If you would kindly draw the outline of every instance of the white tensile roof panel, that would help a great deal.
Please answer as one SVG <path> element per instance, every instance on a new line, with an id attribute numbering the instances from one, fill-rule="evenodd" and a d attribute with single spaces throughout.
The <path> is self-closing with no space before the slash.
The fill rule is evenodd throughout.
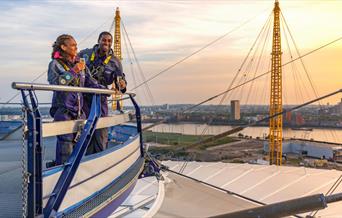
<path id="1" fill-rule="evenodd" d="M 159 209 L 153 217 L 160 218 L 189 217 L 206 217 L 218 215 L 254 207 L 257 206 L 248 201 L 215 189 L 194 181 L 172 173 L 169 173 L 167 177 L 170 181 L 165 184 L 165 196 Z"/>
<path id="2" fill-rule="evenodd" d="M 260 165 L 248 164 L 220 163 L 205 162 L 188 162 L 182 173 L 191 177 L 208 183 L 242 195 L 267 204 L 273 203 L 320 193 L 326 194 L 331 187 L 342 174 L 342 172 L 337 170 L 316 169 L 300 167 Z M 316 217 L 342 217 L 342 202 L 337 202 L 329 205 L 326 209 L 318 211 Z M 178 172 L 181 166 L 185 163 L 181 162 L 165 161 L 163 164 Z M 333 192 L 336 193 L 342 192 L 342 184 Z"/>
<path id="3" fill-rule="evenodd" d="M 201 163 L 199 162 L 190 162 L 186 163 L 186 168 L 185 166 L 184 171 L 181 172 L 184 174 L 190 174 L 194 172 L 200 168 L 201 167 L 202 167 Z M 169 167 L 174 171 L 179 172 L 183 167 L 183 162 L 177 162 L 177 164 L 171 164 Z"/>
<path id="4" fill-rule="evenodd" d="M 208 164 L 204 166 L 203 165 L 200 169 L 202 170 L 197 170 L 193 171 L 187 175 L 190 175 L 197 178 L 198 179 L 202 181 L 208 178 L 212 175 L 216 173 L 220 168 L 216 167 L 217 163 L 210 163 L 212 164 Z M 222 169 L 222 166 L 221 167 Z"/>
<path id="5" fill-rule="evenodd" d="M 216 185 L 221 187 L 229 182 L 235 181 L 237 179 L 244 175 L 245 173 L 250 171 L 251 169 L 251 167 L 249 165 L 245 164 L 238 164 L 240 165 L 235 165 L 231 166 L 227 165 L 225 166 L 223 172 L 220 168 L 220 173 L 213 177 L 208 180 L 208 182 L 211 181 Z M 223 174 L 223 178 L 222 176 Z"/>
<path id="6" fill-rule="evenodd" d="M 229 181 L 221 187 L 226 189 L 229 190 L 234 190 L 235 192 L 239 192 L 239 193 L 247 191 L 247 190 L 260 182 L 264 181 L 265 178 L 269 178 L 275 174 L 276 172 L 273 170 L 267 170 L 263 168 L 256 169 L 252 167 L 250 169 L 244 172 L 236 179 L 232 181 Z"/>
<path id="7" fill-rule="evenodd" d="M 329 174 L 329 172 L 326 172 L 322 171 L 323 172 L 319 172 L 312 174 L 306 174 L 302 176 L 299 177 L 291 183 L 287 185 L 286 184 L 281 188 L 275 191 L 275 192 L 270 191 L 272 192 L 267 196 L 262 199 L 265 203 L 269 203 L 274 202 L 279 200 L 277 199 L 282 199 L 287 200 L 292 199 L 298 197 L 319 193 L 319 192 L 315 190 L 319 189 L 323 184 L 324 186 L 328 182 L 333 184 L 333 182 L 338 178 L 337 174 L 335 178 L 327 177 L 325 176 L 329 176 L 324 174 Z"/>
<path id="8" fill-rule="evenodd" d="M 166 165 L 171 169 L 177 171 L 179 170 L 180 166 L 182 163 L 183 162 L 175 161 L 167 161 L 168 164 Z"/>
<path id="9" fill-rule="evenodd" d="M 284 169 L 278 167 L 273 169 L 274 170 L 272 176 L 266 178 L 255 185 L 250 189 L 245 192 L 243 192 L 243 194 L 250 197 L 254 199 L 258 199 L 260 200 L 265 198 L 271 194 L 273 192 L 278 191 L 282 189 L 292 183 L 294 183 L 298 180 L 305 177 L 306 175 L 302 168 Z"/>

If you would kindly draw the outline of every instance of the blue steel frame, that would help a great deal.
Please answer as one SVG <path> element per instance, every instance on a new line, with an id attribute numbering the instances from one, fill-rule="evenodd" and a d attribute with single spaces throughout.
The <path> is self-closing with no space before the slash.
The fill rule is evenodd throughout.
<path id="1" fill-rule="evenodd" d="M 40 132 L 37 131 L 41 131 L 41 119 L 37 106 L 35 99 L 33 97 L 32 91 L 28 91 L 31 100 L 32 108 L 30 106 L 26 95 L 24 90 L 21 90 L 27 121 L 28 134 L 27 139 L 27 167 L 28 179 L 27 208 L 27 217 L 35 217 L 39 211 L 41 215 L 42 205 L 42 186 L 41 156 L 41 141 Z M 36 154 L 38 150 L 40 153 Z M 40 160 L 36 160 L 40 158 Z"/>
<path id="2" fill-rule="evenodd" d="M 160 172 L 160 165 L 147 153 L 145 154 L 144 146 L 143 143 L 142 128 L 141 113 L 140 108 L 136 101 L 132 95 L 129 95 L 130 98 L 135 108 L 136 113 L 137 129 L 138 132 L 140 136 L 140 145 L 141 157 L 142 157 L 146 158 L 146 166 L 151 169 L 152 169 L 153 172 L 145 171 L 145 169 L 139 177 L 140 178 L 150 176 L 154 176 L 155 174 Z"/>
<path id="3" fill-rule="evenodd" d="M 21 91 L 27 119 L 28 132 L 27 143 L 27 156 L 28 160 L 27 164 L 28 180 L 28 184 L 27 213 L 28 217 L 34 217 L 35 215 L 42 214 L 42 205 L 43 201 L 42 194 L 42 149 L 41 133 L 42 125 L 41 115 L 38 109 L 37 102 L 32 91 L 27 91 L 30 98 L 31 108 L 24 90 Z"/>
<path id="4" fill-rule="evenodd" d="M 80 139 L 77 142 L 67 162 L 64 166 L 64 168 L 47 203 L 44 209 L 44 217 L 48 218 L 52 216 L 55 216 L 61 204 L 72 181 L 80 163 L 83 156 L 89 144 L 93 134 L 96 128 L 96 124 L 101 114 L 101 108 L 100 95 L 93 95 L 93 96 L 90 114 L 84 127 L 81 133 Z"/>
<path id="5" fill-rule="evenodd" d="M 56 215 L 58 210 L 75 175 L 82 158 L 96 128 L 96 124 L 101 114 L 101 108 L 100 95 L 97 94 L 93 96 L 90 114 L 82 131 L 80 138 L 76 144 L 66 164 L 64 164 L 64 168 L 44 209 L 42 197 L 43 193 L 42 174 L 42 120 L 40 112 L 39 113 L 38 103 L 32 90 L 21 90 L 24 105 L 27 119 L 27 126 L 28 130 L 27 141 L 27 171 L 29 175 L 28 180 L 27 217 L 33 217 L 38 216 L 43 214 L 47 218 Z M 141 157 L 144 157 L 144 151 L 142 133 L 141 113 L 140 108 L 131 93 L 129 96 L 135 108 L 137 124 L 137 128 L 140 138 L 140 145 Z M 31 97 L 29 103 L 27 96 Z M 25 91 L 29 91 L 26 96 Z"/>
<path id="6" fill-rule="evenodd" d="M 32 91 L 29 91 L 30 99 L 34 116 L 35 128 L 36 128 L 35 137 L 36 142 L 35 151 L 35 183 L 36 193 L 35 191 L 36 202 L 35 213 L 38 214 L 42 214 L 43 210 L 43 199 L 42 168 L 42 139 L 41 135 L 42 131 L 42 120 L 40 112 L 38 108 L 37 100 L 34 95 Z"/>
<path id="7" fill-rule="evenodd" d="M 140 136 L 140 145 L 141 157 L 144 157 L 144 150 L 143 143 L 142 130 L 141 113 L 140 108 L 134 98 L 130 93 L 129 96 L 135 108 L 136 114 L 135 112 L 136 116 L 137 126 L 137 130 Z"/>

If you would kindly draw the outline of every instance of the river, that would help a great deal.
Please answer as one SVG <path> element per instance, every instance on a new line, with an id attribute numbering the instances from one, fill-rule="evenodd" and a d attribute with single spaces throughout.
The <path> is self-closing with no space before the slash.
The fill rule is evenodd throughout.
<path id="1" fill-rule="evenodd" d="M 169 132 L 186 134 L 199 135 L 205 134 L 206 135 L 215 135 L 223 132 L 233 128 L 232 126 L 222 125 L 216 125 L 196 124 L 192 124 L 187 123 L 183 124 L 161 124 L 152 128 L 152 131 L 157 132 Z M 338 143 L 342 143 L 342 129 L 321 129 L 317 128 L 310 131 L 297 130 L 293 130 L 289 128 L 285 128 L 283 131 L 284 138 L 295 138 L 306 139 L 308 140 L 313 139 L 318 141 L 322 141 Z M 240 132 L 245 135 L 252 136 L 253 138 L 258 137 L 262 138 L 268 135 L 268 127 L 249 127 Z M 145 127 L 150 124 L 144 124 Z"/>

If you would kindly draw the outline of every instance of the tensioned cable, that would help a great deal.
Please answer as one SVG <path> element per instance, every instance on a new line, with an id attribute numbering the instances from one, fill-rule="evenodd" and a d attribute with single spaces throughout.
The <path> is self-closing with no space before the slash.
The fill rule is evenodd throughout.
<path id="1" fill-rule="evenodd" d="M 220 96 L 248 83 L 252 81 L 260 78 L 264 76 L 269 74 L 272 71 L 270 70 L 266 72 L 262 74 L 261 74 L 254 78 L 245 82 L 246 83 L 240 84 L 238 85 L 218 94 L 207 99 L 197 104 L 184 109 L 179 113 L 184 113 L 195 108 Z M 342 38 L 342 37 L 340 37 L 327 43 L 315 49 L 308 52 L 303 55 L 292 60 L 282 65 L 282 67 L 287 65 L 299 59 L 312 54 L 328 46 L 341 40 Z M 153 127 L 165 122 L 167 120 L 162 120 L 149 126 L 143 128 L 143 131 L 145 131 Z"/>
<path id="2" fill-rule="evenodd" d="M 236 80 L 240 74 L 246 63 L 248 59 L 253 51 L 255 47 L 255 46 L 259 40 L 260 37 L 263 33 L 271 21 L 272 13 L 271 13 L 266 21 L 266 22 L 262 27 L 256 38 L 252 44 L 252 45 L 243 61 L 242 62 L 232 81 L 230 83 L 227 89 L 230 89 L 234 84 Z M 206 133 L 209 128 L 209 126 L 212 122 L 214 120 L 212 120 L 208 122 L 207 126 L 203 129 L 201 134 L 200 137 L 201 137 Z M 225 100 L 227 96 L 227 93 L 225 93 L 222 97 L 219 103 L 220 106 Z M 243 79 L 242 77 L 240 80 L 240 82 L 242 78 Z M 248 67 L 247 65 L 247 67 L 246 70 Z M 230 94 L 229 97 L 231 96 Z M 253 61 L 253 58 L 252 59 Z"/>
<path id="3" fill-rule="evenodd" d="M 294 81 L 295 85 L 294 85 L 296 90 L 298 87 L 298 92 L 301 96 L 301 99 L 303 103 L 304 101 L 304 95 L 302 93 L 301 86 L 299 82 L 297 80 L 297 73 L 295 72 L 298 72 L 296 67 L 295 63 L 291 63 L 291 65 L 293 76 L 292 74 Z M 288 33 L 287 35 L 285 24 L 283 19 L 281 19 L 281 23 L 284 30 L 285 41 L 287 46 L 288 52 L 290 56 L 290 59 L 293 60 L 293 56 L 291 48 L 289 41 L 291 41 L 288 38 Z M 305 83 L 302 84 L 305 86 Z M 287 29 L 288 31 L 289 33 L 289 29 Z M 298 83 L 296 86 L 297 81 Z M 299 72 L 298 75 L 300 75 Z M 296 97 L 298 97 L 297 94 Z M 298 102 L 300 101 L 298 100 L 297 100 Z"/>
<path id="4" fill-rule="evenodd" d="M 228 87 L 227 90 L 231 88 L 237 78 L 238 75 L 244 66 L 250 55 L 254 48 L 254 47 L 260 36 L 263 31 L 263 30 L 267 24 L 268 23 L 271 21 L 272 13 L 271 13 L 268 18 L 265 24 L 262 28 L 253 44 L 244 60 L 243 61 L 240 67 L 239 68 L 237 73 L 233 80 Z M 221 104 L 224 101 L 227 95 L 227 93 L 224 94 L 220 102 Z"/>
<path id="5" fill-rule="evenodd" d="M 123 34 L 123 39 L 125 47 L 125 49 L 127 54 L 126 54 L 128 58 L 129 63 L 131 71 L 132 79 L 133 77 L 133 83 L 135 87 L 137 85 L 135 73 L 133 65 L 133 61 L 130 54 L 128 47 L 126 36 L 127 35 Z M 139 98 L 140 97 L 136 96 L 137 101 L 139 102 Z"/>
<path id="6" fill-rule="evenodd" d="M 135 51 L 133 47 L 127 31 L 123 22 L 122 20 L 121 22 L 124 32 L 125 33 L 129 44 L 135 61 L 137 65 L 139 71 L 144 83 L 149 96 L 153 106 L 155 105 L 154 97 L 153 96 L 149 86 L 147 82 L 146 84 L 146 79 L 144 73 L 142 69 L 135 53 Z"/>
<path id="7" fill-rule="evenodd" d="M 340 184 L 341 184 L 342 180 L 342 176 L 341 174 L 339 178 L 338 176 L 338 178 L 326 193 L 326 195 L 330 194 L 329 195 L 333 194 L 333 193 Z M 314 217 L 318 212 L 319 210 L 314 211 L 316 212 L 312 212 L 311 211 L 310 216 Z"/>
<path id="8" fill-rule="evenodd" d="M 108 22 L 111 17 L 112 19 L 112 14 L 109 18 L 93 31 L 84 38 L 81 41 L 80 39 L 79 45 L 83 43 L 85 41 L 90 37 L 97 31 L 102 27 Z M 31 83 L 35 82 L 36 81 L 41 78 L 41 77 L 47 73 L 47 71 L 43 71 L 45 72 L 40 73 L 37 77 L 32 80 Z M 5 103 L 9 103 L 19 95 L 21 93 L 17 93 L 13 95 L 10 99 L 5 102 Z"/>
<path id="9" fill-rule="evenodd" d="M 244 85 L 262 77 L 270 73 L 272 71 L 268 71 L 266 72 L 261 74 L 256 77 L 238 85 L 230 89 L 224 91 L 205 100 L 184 110 L 182 111 L 183 113 L 192 109 L 198 106 L 215 99 L 220 96 Z M 303 55 L 296 58 L 282 65 L 281 67 L 283 67 L 291 63 L 309 55 L 313 53 L 341 40 L 342 38 L 342 37 L 340 37 L 315 49 L 308 52 Z"/>
<path id="10" fill-rule="evenodd" d="M 318 96 L 318 93 L 315 85 L 311 78 L 303 59 L 301 57 L 300 61 L 306 76 L 313 91 L 314 95 L 317 99 Z M 292 34 L 285 18 L 282 12 L 281 13 L 281 18 L 283 25 L 289 34 L 296 51 L 297 55 L 299 56 L 301 55 L 298 48 L 297 44 Z M 334 132 L 330 131 L 329 132 L 334 140 L 337 141 L 337 138 Z M 322 106 L 321 102 L 318 102 L 318 104 L 321 110 L 324 109 L 323 104 Z M 328 140 L 328 138 L 325 132 L 324 133 L 325 136 Z M 292 59 L 292 54 L 291 57 Z M 285 30 L 284 32 L 286 32 Z"/>
<path id="11" fill-rule="evenodd" d="M 342 181 L 342 175 L 340 175 L 340 176 L 331 187 L 328 191 L 326 195 L 330 195 L 333 194 L 333 193 L 341 183 Z"/>
<path id="12" fill-rule="evenodd" d="M 296 84 L 297 80 L 295 79 L 294 74 L 295 76 L 297 71 L 296 67 L 295 62 L 292 62 L 291 65 L 292 71 L 292 75 L 294 79 L 294 83 L 295 91 L 298 88 L 298 93 L 300 93 L 302 97 L 302 102 L 304 102 L 305 101 L 303 96 L 301 92 L 301 86 L 298 81 L 298 84 Z M 286 33 L 286 28 L 284 26 L 284 21 L 285 20 L 281 19 L 282 22 L 281 23 L 284 30 L 284 36 L 288 51 L 289 57 L 290 55 L 290 60 L 293 60 L 293 55 L 289 41 L 287 31 Z M 286 77 L 287 78 L 285 75 L 284 80 L 284 84 L 288 84 L 285 81 Z M 284 99 L 285 97 L 286 92 L 284 90 Z M 303 85 L 305 88 L 305 84 L 303 80 Z M 295 92 L 295 96 L 297 97 L 296 92 Z M 300 75 L 299 72 L 298 75 Z M 306 88 L 305 89 L 306 91 Z"/>
<path id="13" fill-rule="evenodd" d="M 300 53 L 297 45 L 292 34 L 285 18 L 282 12 L 281 13 L 281 18 L 285 31 L 287 28 L 287 30 L 289 34 L 296 51 L 297 55 L 300 56 Z M 312 89 L 315 97 L 319 96 L 318 95 L 318 93 L 312 80 L 304 63 L 303 59 L 300 59 L 301 64 L 303 68 L 307 78 Z M 332 133 L 334 132 L 329 131 L 329 132 L 334 140 L 337 141 L 335 135 Z M 320 109 L 323 109 L 321 102 L 318 102 Z M 324 131 L 325 138 L 328 139 L 328 138 L 325 132 Z M 301 79 L 302 79 L 300 75 L 299 73 L 300 80 Z M 300 91 L 301 90 L 301 86 L 299 86 Z M 306 87 L 305 90 L 307 91 Z M 291 57 L 292 59 L 292 54 Z"/>
<path id="14" fill-rule="evenodd" d="M 256 57 L 259 51 L 261 45 L 261 48 L 264 48 L 266 40 L 266 38 L 265 38 L 268 34 L 271 21 L 272 14 L 271 13 L 269 17 L 267 20 L 264 25 L 261 29 L 249 52 L 247 56 L 243 62 L 237 74 L 238 75 L 243 68 L 248 59 L 249 59 L 247 66 L 245 68 L 238 84 L 242 82 L 243 80 L 246 81 L 253 68 L 254 60 L 257 60 L 256 70 L 257 72 L 260 61 L 260 57 L 258 60 Z M 207 131 L 208 131 L 213 120 L 211 120 L 203 130 L 200 136 L 202 139 L 204 135 Z M 180 173 L 184 172 L 184 171 L 187 166 L 188 161 L 185 161 L 182 166 L 180 170 Z M 225 98 L 225 96 L 223 96 L 219 104 L 220 105 L 222 104 Z M 194 155 L 196 153 L 191 153 L 190 160 Z M 235 81 L 235 80 L 230 84 L 230 88 L 232 86 Z M 240 95 L 242 95 L 242 88 L 240 91 Z M 250 58 L 250 55 L 253 50 L 253 54 Z M 255 72 L 254 74 L 253 78 L 254 76 L 255 78 Z"/>
<path id="15" fill-rule="evenodd" d="M 167 67 L 154 75 L 148 79 L 144 82 L 133 88 L 132 91 L 147 83 L 154 79 L 165 72 L 166 72 L 171 69 L 195 55 L 219 41 L 232 33 L 236 31 L 253 20 L 261 14 L 259 13 L 246 21 L 240 25 L 234 28 L 228 32 L 224 34 L 212 41 L 205 45 L 199 49 L 181 59 L 175 63 Z M 266 11 L 267 10 L 263 10 L 262 13 Z"/>
<path id="16" fill-rule="evenodd" d="M 262 27 L 256 38 L 253 43 L 246 56 L 242 62 L 232 81 L 230 83 L 227 89 L 230 89 L 234 84 L 236 80 L 240 74 L 242 70 L 247 62 L 248 59 L 253 51 L 254 49 L 254 54 L 247 66 L 243 74 L 244 76 L 248 70 L 251 63 L 254 60 L 255 52 L 259 48 L 255 49 L 255 45 L 259 46 L 259 44 L 257 45 L 257 42 L 258 44 L 260 38 L 267 29 L 267 28 L 271 22 L 272 14 L 272 12 L 268 17 L 265 23 Z M 210 125 L 213 121 L 213 119 L 210 119 L 206 127 L 203 129 L 201 135 L 200 133 L 200 137 L 203 137 L 210 127 Z M 228 93 L 227 93 L 223 95 L 219 103 L 220 106 L 226 99 Z M 239 82 L 238 84 L 242 82 L 243 77 L 241 77 Z M 231 94 L 230 94 L 228 98 L 232 97 L 231 96 Z"/>
<path id="17" fill-rule="evenodd" d="M 255 78 L 257 72 L 258 72 L 261 60 L 263 56 L 266 45 L 267 41 L 268 43 L 268 38 L 270 34 L 269 35 L 270 31 L 270 28 L 271 26 L 270 23 L 266 30 L 266 34 L 264 42 L 258 59 L 255 71 L 254 70 L 253 78 Z M 253 88 L 254 82 L 254 80 L 249 88 L 248 94 L 246 100 L 246 104 L 247 104 L 250 98 L 251 93 Z"/>
<path id="18" fill-rule="evenodd" d="M 260 102 L 265 102 L 266 104 L 268 98 L 266 97 L 268 97 L 268 93 L 270 93 L 265 89 L 263 89 L 262 97 L 262 101 Z M 267 78 L 266 76 L 264 88 L 265 86 L 266 88 L 269 83 L 270 85 L 270 79 L 271 79 L 269 75 Z M 271 68 L 272 61 L 273 60 L 269 59 L 267 69 L 270 70 Z"/>
<path id="19" fill-rule="evenodd" d="M 311 51 L 305 54 L 282 65 L 282 67 L 291 63 L 299 59 L 300 58 L 304 57 L 313 53 L 336 42 L 342 39 L 342 37 L 339 37 L 339 38 L 319 47 L 318 48 Z M 223 94 L 228 92 L 232 90 L 232 89 L 230 90 L 226 90 L 225 92 L 221 93 L 220 94 L 210 98 L 205 101 L 201 102 L 201 103 L 191 107 L 183 111 L 183 113 L 206 102 L 207 102 L 216 98 Z M 256 77 L 255 78 L 244 83 L 234 87 L 233 89 L 237 88 L 245 84 L 261 77 L 270 73 L 272 71 L 269 71 Z"/>
<path id="20" fill-rule="evenodd" d="M 186 175 L 182 173 L 177 172 L 173 170 L 166 168 L 166 171 L 168 171 L 184 177 L 200 183 L 216 189 L 224 192 L 231 195 L 234 195 L 241 198 L 257 204 L 262 205 L 268 205 L 263 202 L 261 202 L 243 195 L 236 193 L 220 187 L 218 186 L 216 186 L 207 182 L 202 181 L 193 177 Z M 297 215 L 293 215 L 293 216 L 298 218 L 302 218 L 302 216 Z"/>
<path id="21" fill-rule="evenodd" d="M 300 99 L 304 101 L 304 98 L 301 92 L 300 85 L 298 81 L 297 83 L 297 78 L 296 74 L 297 70 L 294 63 L 292 65 L 291 63 L 292 73 L 292 77 L 294 84 L 295 96 L 296 102 L 300 103 L 299 96 L 297 95 L 301 95 L 302 98 Z M 293 60 L 293 56 L 292 52 L 290 48 L 288 37 L 286 31 L 284 31 L 284 34 L 287 47 L 289 52 L 290 58 L 292 60 Z M 282 23 L 284 27 L 284 22 L 282 22 Z"/>
<path id="22" fill-rule="evenodd" d="M 301 55 L 299 51 L 298 47 L 290 30 L 288 25 L 282 12 L 280 12 L 284 25 L 288 31 L 289 34 L 294 46 L 295 46 L 295 49 L 298 56 L 302 56 Z M 316 99 L 318 96 L 317 89 L 316 89 L 314 84 L 310 76 L 306 67 L 302 58 L 300 58 L 300 61 L 307 77 L 309 81 L 310 85 L 312 88 L 314 92 Z M 321 105 L 320 102 L 319 105 Z"/>
<path id="23" fill-rule="evenodd" d="M 253 54 L 246 67 L 242 77 L 240 79 L 239 84 L 248 80 L 249 77 L 251 76 L 254 66 L 257 55 L 258 52 L 265 34 L 267 31 L 271 23 L 272 13 L 271 13 L 269 18 L 265 24 L 264 30 L 259 37 L 260 39 L 256 45 L 256 49 L 255 49 Z M 241 102 L 243 101 L 243 97 L 244 87 L 243 87 L 237 91 L 238 95 L 237 95 Z M 247 97 L 245 104 L 248 104 L 248 94 Z M 257 68 L 255 72 L 254 70 L 254 74 L 255 74 L 257 70 Z M 253 78 L 256 76 L 254 75 L 252 78 Z M 253 82 L 252 83 L 253 85 Z"/>
<path id="24" fill-rule="evenodd" d="M 201 144 L 209 142 L 214 141 L 232 134 L 240 131 L 248 127 L 254 126 L 260 123 L 267 121 L 272 118 L 285 114 L 285 113 L 294 111 L 311 104 L 316 102 L 338 94 L 342 93 L 342 89 L 339 89 L 339 90 L 332 92 L 318 98 L 309 101 L 291 108 L 275 114 L 271 116 L 269 116 L 255 122 L 243 125 L 224 132 L 208 138 L 199 142 L 195 143 L 191 145 L 187 146 L 188 149 L 192 147 L 197 146 Z"/>
<path id="25" fill-rule="evenodd" d="M 174 64 L 166 68 L 150 78 L 132 89 L 132 91 L 146 83 L 152 80 L 163 73 L 171 69 L 177 65 L 183 62 L 196 54 L 200 52 L 206 48 L 212 45 L 218 41 L 222 39 L 233 32 L 239 29 L 243 26 L 250 22 L 255 18 L 259 16 L 259 14 L 253 17 L 245 22 L 241 25 L 233 29 L 227 33 L 223 35 L 211 42 L 207 44 L 203 47 L 180 60 Z M 93 34 L 106 23 L 109 19 L 103 23 L 103 24 L 90 34 L 84 39 L 78 44 L 80 44 L 88 38 Z M 46 71 L 44 71 L 37 77 L 33 80 L 30 82 L 34 82 L 40 78 L 45 74 L 48 72 Z M 8 100 L 7 103 L 9 103 L 20 94 L 16 93 L 13 97 Z M 112 18 L 112 16 L 109 17 Z"/>

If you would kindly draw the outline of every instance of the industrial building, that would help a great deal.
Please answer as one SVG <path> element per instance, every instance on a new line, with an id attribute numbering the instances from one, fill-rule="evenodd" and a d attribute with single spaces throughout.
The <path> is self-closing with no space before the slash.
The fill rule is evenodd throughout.
<path id="1" fill-rule="evenodd" d="M 341 144 L 316 141 L 312 141 L 296 139 L 290 139 L 292 140 L 284 141 L 283 144 L 282 150 L 283 154 L 295 154 L 316 158 L 323 158 L 329 160 L 338 161 L 342 161 L 342 148 Z M 268 141 L 265 141 L 264 146 L 264 152 L 268 152 Z"/>

